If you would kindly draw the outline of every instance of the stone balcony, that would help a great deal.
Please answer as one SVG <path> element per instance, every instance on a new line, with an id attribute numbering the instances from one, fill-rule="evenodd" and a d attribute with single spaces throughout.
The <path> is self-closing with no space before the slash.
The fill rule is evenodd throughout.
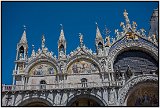
<path id="1" fill-rule="evenodd" d="M 119 87 L 123 85 L 123 82 L 121 81 L 111 81 L 113 82 L 107 81 L 109 82 L 95 82 L 79 83 L 63 83 L 51 84 L 47 84 L 31 85 L 2 85 L 2 92 L 11 91 L 18 91 L 33 90 L 39 90 L 37 91 L 44 90 L 49 90 L 64 89 L 76 89 L 89 88 L 104 87 L 111 87 L 116 86 L 114 87 Z"/>

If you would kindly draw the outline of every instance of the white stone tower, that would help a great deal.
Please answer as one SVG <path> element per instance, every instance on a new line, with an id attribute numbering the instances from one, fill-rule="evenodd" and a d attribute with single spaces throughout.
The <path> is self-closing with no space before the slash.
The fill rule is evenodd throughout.
<path id="1" fill-rule="evenodd" d="M 28 47 L 26 35 L 26 31 L 24 27 L 24 31 L 22 35 L 21 39 L 17 45 L 17 51 L 15 64 L 15 68 L 13 72 L 13 86 L 16 82 L 16 85 L 23 84 L 24 84 L 24 79 L 25 81 L 24 75 L 25 75 L 24 71 L 28 57 Z"/>

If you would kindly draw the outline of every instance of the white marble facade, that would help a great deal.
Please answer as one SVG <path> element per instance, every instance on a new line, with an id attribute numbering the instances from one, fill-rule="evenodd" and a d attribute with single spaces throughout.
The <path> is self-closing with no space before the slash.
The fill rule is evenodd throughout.
<path id="1" fill-rule="evenodd" d="M 126 77 L 126 72 L 121 72 L 117 74 L 118 71 L 113 68 L 114 62 L 119 54 L 125 51 L 131 51 L 128 49 L 133 49 L 141 51 L 148 53 L 149 52 L 158 64 L 158 41 L 148 39 L 148 37 L 144 35 L 144 32 L 137 31 L 136 28 L 137 26 L 135 22 L 131 25 L 129 20 L 127 11 L 124 12 L 125 23 L 121 22 L 122 32 L 118 32 L 116 29 L 117 38 L 111 41 L 113 42 L 111 44 L 109 39 L 109 43 L 105 43 L 103 39 L 97 24 L 95 44 L 96 44 L 97 53 L 96 54 L 91 50 L 87 48 L 83 42 L 83 36 L 84 35 L 80 34 L 80 47 L 71 52 L 70 54 L 66 55 L 66 40 L 65 40 L 63 28 L 61 30 L 60 37 L 58 43 L 58 49 L 59 53 L 58 57 L 57 57 L 45 47 L 45 38 L 43 35 L 42 42 L 42 48 L 36 52 L 33 45 L 32 55 L 27 59 L 28 46 L 25 30 L 20 41 L 17 45 L 17 49 L 23 51 L 17 51 L 16 61 L 15 68 L 13 72 L 13 85 L 3 85 L 2 92 L 2 106 L 23 106 L 27 105 L 32 102 L 39 102 L 43 103 L 48 106 L 70 106 L 74 100 L 80 97 L 93 100 L 99 104 L 99 106 L 120 106 L 133 105 L 132 102 L 127 101 L 128 97 L 132 90 L 137 84 L 141 84 L 141 82 L 148 81 L 156 83 L 158 86 L 158 76 L 155 69 L 152 73 L 133 73 Z"/>

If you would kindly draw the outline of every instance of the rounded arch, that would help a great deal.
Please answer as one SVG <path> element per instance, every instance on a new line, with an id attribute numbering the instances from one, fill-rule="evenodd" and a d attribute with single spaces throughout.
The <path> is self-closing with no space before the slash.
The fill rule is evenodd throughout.
<path id="1" fill-rule="evenodd" d="M 98 42 L 98 48 L 103 49 L 103 45 L 102 42 Z"/>
<path id="2" fill-rule="evenodd" d="M 77 95 L 69 98 L 67 102 L 66 106 L 72 106 L 73 104 L 74 103 L 79 100 L 82 99 L 87 99 L 92 101 L 96 103 L 97 106 L 106 106 L 106 104 L 98 97 L 93 95 L 87 94 L 79 94 L 81 95 Z"/>
<path id="3" fill-rule="evenodd" d="M 59 49 L 64 49 L 64 45 L 62 43 L 59 47 Z"/>
<path id="4" fill-rule="evenodd" d="M 46 84 L 46 81 L 45 80 L 41 80 L 40 83 L 41 84 Z"/>
<path id="5" fill-rule="evenodd" d="M 122 41 L 118 41 L 117 43 L 112 46 L 111 46 L 108 56 L 108 65 L 109 71 L 113 71 L 113 64 L 117 56 L 118 55 L 124 51 L 129 50 L 129 49 L 132 50 L 132 49 L 139 50 L 145 52 L 149 54 L 157 61 L 158 61 L 158 48 L 154 46 L 144 42 L 134 41 L 128 42 L 125 40 L 120 40 Z"/>
<path id="6" fill-rule="evenodd" d="M 144 82 L 140 82 L 132 87 L 127 94 L 127 96 L 125 102 L 126 106 L 158 106 L 158 83 L 154 81 L 142 81 Z"/>
<path id="7" fill-rule="evenodd" d="M 30 70 L 35 66 L 39 64 L 44 63 L 49 64 L 54 67 L 57 73 L 58 73 L 59 69 L 59 68 L 58 64 L 54 61 L 49 59 L 37 59 L 32 61 L 28 64 L 28 65 L 25 70 L 25 73 L 29 74 Z"/>
<path id="8" fill-rule="evenodd" d="M 141 75 L 135 76 L 127 81 L 123 87 L 118 91 L 119 96 L 118 97 L 118 101 L 120 102 L 118 102 L 120 106 L 124 106 L 127 104 L 125 103 L 129 92 L 129 91 L 133 89 L 133 86 L 134 88 L 137 84 L 145 82 L 154 82 L 158 83 L 158 76 L 156 75 L 151 75 L 147 74 L 149 75 Z M 158 87 L 158 84 L 157 85 Z"/>
<path id="9" fill-rule="evenodd" d="M 120 50 L 114 55 L 113 61 L 115 61 L 118 55 L 122 54 L 121 53 L 134 50 L 139 51 L 146 53 L 152 57 L 157 61 L 158 61 L 158 58 L 156 54 L 148 49 L 142 47 L 134 46 L 129 46 L 131 47 L 127 47 Z"/>
<path id="10" fill-rule="evenodd" d="M 21 53 L 24 53 L 24 47 L 22 45 L 19 49 L 20 54 Z"/>
<path id="11" fill-rule="evenodd" d="M 127 48 L 123 49 L 116 54 L 113 60 L 113 70 L 115 71 L 119 68 L 117 67 L 122 68 L 118 71 L 122 70 L 123 70 L 123 71 L 127 69 L 127 65 L 128 66 L 132 69 L 133 72 L 142 72 L 144 71 L 148 73 L 154 70 L 155 72 L 158 68 L 158 63 L 155 56 L 154 56 L 150 54 L 154 54 L 152 52 L 148 52 L 148 50 L 142 48 L 134 47 L 129 47 L 131 48 Z M 145 70 L 144 68 L 145 65 Z"/>
<path id="12" fill-rule="evenodd" d="M 67 73 L 69 67 L 76 62 L 79 61 L 83 60 L 93 64 L 97 67 L 99 72 L 102 72 L 102 69 L 99 62 L 91 57 L 90 57 L 83 55 L 83 57 L 81 56 L 79 56 L 70 60 L 67 64 L 66 68 L 65 69 Z"/>
<path id="13" fill-rule="evenodd" d="M 15 106 L 53 106 L 52 103 L 45 99 L 41 98 L 30 98 L 28 99 L 27 99 L 21 102 L 17 105 Z"/>

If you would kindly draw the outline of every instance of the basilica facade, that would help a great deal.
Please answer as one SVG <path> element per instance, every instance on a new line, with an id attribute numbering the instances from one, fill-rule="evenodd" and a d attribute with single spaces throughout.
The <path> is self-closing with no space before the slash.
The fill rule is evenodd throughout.
<path id="1" fill-rule="evenodd" d="M 131 22 L 129 18 L 126 9 L 123 14 L 124 16 L 124 22 L 119 23 L 123 30 L 115 30 L 116 37 L 111 40 L 106 29 L 106 37 L 104 40 L 96 22 L 96 34 L 95 38 L 96 54 L 91 49 L 87 48 L 83 42 L 83 34 L 79 33 L 80 41 L 80 45 L 73 51 L 72 51 L 67 56 L 66 51 L 67 47 L 64 32 L 62 25 L 58 42 L 58 57 L 54 56 L 52 51 L 49 51 L 45 44 L 45 37 L 43 34 L 42 39 L 41 47 L 36 52 L 32 44 L 32 53 L 29 57 L 28 52 L 28 47 L 26 31 L 24 31 L 20 40 L 17 46 L 17 51 L 14 70 L 13 71 L 13 85 L 2 85 L 2 106 L 159 106 L 158 102 L 159 98 L 158 93 L 158 72 L 159 68 L 158 57 L 158 9 L 155 9 L 151 17 L 150 22 L 150 29 L 147 36 L 144 29 L 137 29 L 137 23 L 133 21 Z"/>

